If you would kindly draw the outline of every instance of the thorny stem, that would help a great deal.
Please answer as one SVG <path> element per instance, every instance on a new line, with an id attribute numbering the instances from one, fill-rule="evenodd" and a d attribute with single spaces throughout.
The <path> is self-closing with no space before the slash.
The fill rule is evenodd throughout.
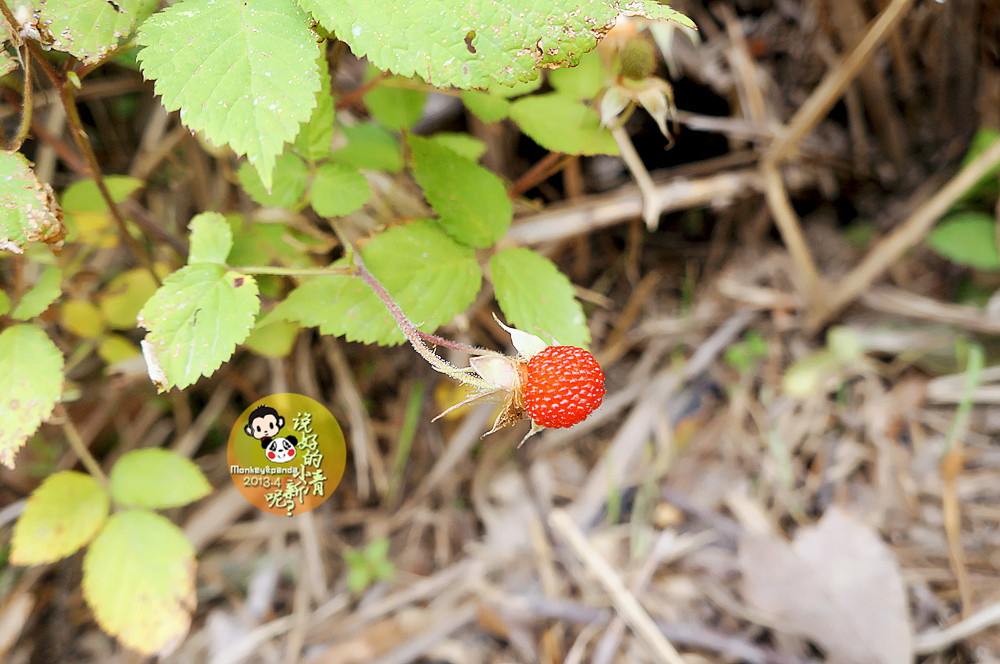
<path id="1" fill-rule="evenodd" d="M 493 392 L 499 388 L 482 379 L 456 367 L 437 355 L 424 343 L 422 335 L 408 318 L 384 286 L 367 268 L 361 256 L 342 231 L 338 224 L 332 223 L 333 228 L 353 263 L 352 274 L 366 283 L 383 303 L 398 327 L 416 351 L 422 357 L 436 370 L 478 391 L 485 392 Z"/>

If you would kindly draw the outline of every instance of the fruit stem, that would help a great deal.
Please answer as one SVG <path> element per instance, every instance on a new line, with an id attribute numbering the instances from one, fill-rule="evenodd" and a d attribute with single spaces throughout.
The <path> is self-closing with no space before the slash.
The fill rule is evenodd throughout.
<path id="1" fill-rule="evenodd" d="M 495 391 L 497 388 L 477 376 L 472 375 L 448 362 L 434 353 L 423 341 L 422 335 L 408 318 L 384 286 L 367 268 L 359 252 L 341 235 L 341 239 L 353 260 L 353 273 L 368 285 L 385 306 L 401 331 L 413 347 L 433 368 L 474 389 L 485 392 Z M 453 347 L 461 345 L 453 342 L 440 344 Z M 436 342 L 446 340 L 427 334 Z"/>

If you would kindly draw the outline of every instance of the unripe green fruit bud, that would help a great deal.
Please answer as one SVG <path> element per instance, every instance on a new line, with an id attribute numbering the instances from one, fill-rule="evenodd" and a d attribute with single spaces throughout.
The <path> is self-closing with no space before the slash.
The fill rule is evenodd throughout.
<path id="1" fill-rule="evenodd" d="M 645 39 L 637 38 L 629 41 L 621 51 L 621 72 L 624 77 L 634 80 L 642 80 L 652 75 L 656 68 L 656 58 L 653 45 Z"/>

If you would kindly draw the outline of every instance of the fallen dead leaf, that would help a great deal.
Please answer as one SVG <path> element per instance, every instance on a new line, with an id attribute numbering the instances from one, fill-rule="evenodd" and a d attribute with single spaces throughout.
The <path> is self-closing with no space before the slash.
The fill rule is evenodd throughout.
<path id="1" fill-rule="evenodd" d="M 872 530 L 841 509 L 834 507 L 827 512 L 816 526 L 803 528 L 791 543 L 774 536 L 745 537 L 739 547 L 739 566 L 742 572 L 744 598 L 766 624 L 780 632 L 809 639 L 825 650 L 829 661 L 840 664 L 906 664 L 913 660 L 912 632 L 907 606 L 906 592 L 896 559 Z"/>

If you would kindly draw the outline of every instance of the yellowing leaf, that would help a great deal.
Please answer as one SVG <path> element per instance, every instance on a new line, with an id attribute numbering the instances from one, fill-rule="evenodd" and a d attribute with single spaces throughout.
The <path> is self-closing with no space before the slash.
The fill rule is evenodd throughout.
<path id="1" fill-rule="evenodd" d="M 142 268 L 135 268 L 113 278 L 103 290 L 99 298 L 99 306 L 108 326 L 114 329 L 130 330 L 136 327 L 138 314 L 142 307 L 156 291 L 157 285 L 147 270 Z"/>
<path id="2" fill-rule="evenodd" d="M 188 459 L 172 451 L 159 448 L 148 448 L 127 452 L 116 463 L 109 474 L 110 490 L 115 502 L 123 505 L 160 509 L 185 505 L 209 494 L 212 489 L 199 467 Z"/>
<path id="3" fill-rule="evenodd" d="M 110 501 L 107 492 L 91 476 L 75 471 L 62 471 L 49 476 L 29 497 L 24 511 L 16 523 L 12 540 L 11 563 L 15 565 L 34 565 L 53 562 L 74 553 L 90 541 L 107 519 Z"/>
<path id="4" fill-rule="evenodd" d="M 87 300 L 74 299 L 64 302 L 59 309 L 61 322 L 68 331 L 82 338 L 95 338 L 103 334 L 104 328 L 101 313 L 97 306 Z"/>
<path id="5" fill-rule="evenodd" d="M 193 547 L 181 530 L 166 518 L 146 510 L 132 510 L 114 514 L 88 548 L 83 564 L 83 593 L 100 626 L 127 646 L 145 655 L 168 652 L 176 646 L 189 629 L 192 611 L 196 603 L 194 582 L 195 562 Z"/>
<path id="6" fill-rule="evenodd" d="M 0 333 L 0 463 L 12 468 L 15 454 L 25 441 L 51 413 L 61 394 L 63 379 L 63 356 L 55 345 L 40 328 L 30 325 L 14 325 Z"/>
<path id="7" fill-rule="evenodd" d="M 101 340 L 97 350 L 98 354 L 106 364 L 111 365 L 138 355 L 141 352 L 135 344 L 123 336 L 116 334 L 109 334 Z"/>

